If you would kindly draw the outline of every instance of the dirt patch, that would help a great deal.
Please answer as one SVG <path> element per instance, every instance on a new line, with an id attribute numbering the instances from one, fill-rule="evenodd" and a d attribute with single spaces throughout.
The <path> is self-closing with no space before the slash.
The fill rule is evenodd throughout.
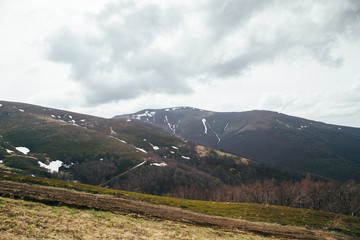
<path id="1" fill-rule="evenodd" d="M 167 220 L 201 226 L 205 226 L 232 232 L 237 233 L 243 233 L 245 232 L 263 236 L 284 239 L 350 239 L 356 239 L 342 234 L 309 230 L 304 228 L 256 223 L 234 219 L 207 215 L 192 212 L 176 208 L 156 205 L 143 202 L 126 199 L 108 195 L 92 194 L 85 193 L 50 187 L 5 181 L 0 181 L 0 195 L 7 197 L 20 198 L 27 200 L 37 201 L 52 205 L 64 205 L 78 208 L 93 209 L 108 211 L 120 214 L 126 214 L 148 219 Z"/>

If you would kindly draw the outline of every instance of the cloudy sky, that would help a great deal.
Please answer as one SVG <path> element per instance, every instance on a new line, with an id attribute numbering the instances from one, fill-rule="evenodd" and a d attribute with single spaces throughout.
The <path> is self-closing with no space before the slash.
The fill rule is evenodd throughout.
<path id="1" fill-rule="evenodd" d="M 0 100 L 25 102 L 86 113 L 106 117 L 133 112 L 146 108 L 161 108 L 177 106 L 188 106 L 217 111 L 242 111 L 255 109 L 270 110 L 330 123 L 360 127 L 360 0 L 291 0 L 199 0 L 195 1 L 145 0 L 130 1 L 120 0 L 97 1 L 83 0 L 70 1 L 40 0 L 0 0 Z"/>

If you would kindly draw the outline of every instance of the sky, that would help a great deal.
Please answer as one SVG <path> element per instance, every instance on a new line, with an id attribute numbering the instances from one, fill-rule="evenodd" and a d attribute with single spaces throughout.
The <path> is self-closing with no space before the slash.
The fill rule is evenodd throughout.
<path id="1" fill-rule="evenodd" d="M 0 100 L 23 102 L 106 117 L 135 112 L 148 108 L 163 108 L 179 106 L 188 106 L 221 112 L 257 110 L 269 110 L 333 124 L 360 127 L 360 0 L 201 0 L 136 0 L 108 0 L 96 1 L 90 0 L 64 1 L 46 0 L 0 0 Z"/>

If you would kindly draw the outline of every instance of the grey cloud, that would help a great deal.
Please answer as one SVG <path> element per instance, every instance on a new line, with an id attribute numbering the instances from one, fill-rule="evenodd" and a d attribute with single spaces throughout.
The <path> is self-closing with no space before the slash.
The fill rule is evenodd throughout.
<path id="1" fill-rule="evenodd" d="M 225 35 L 234 30 L 234 26 L 238 27 L 244 24 L 251 18 L 259 12 L 264 8 L 273 4 L 273 0 L 259 0 L 255 1 L 251 0 L 215 0 L 209 2 L 206 7 L 208 12 L 209 16 L 207 20 L 209 25 L 214 28 L 214 38 L 221 38 Z"/>
<path id="2" fill-rule="evenodd" d="M 337 8 L 336 1 L 327 9 L 329 1 L 317 2 L 321 13 L 327 20 L 315 22 L 308 13 L 312 10 L 312 2 L 294 1 L 271 1 L 231 0 L 225 1 L 215 0 L 190 7 L 177 3 L 168 3 L 164 6 L 132 1 L 118 1 L 107 6 L 96 15 L 88 15 L 89 21 L 97 31 L 96 33 L 77 32 L 70 27 L 59 30 L 49 41 L 48 60 L 71 64 L 72 79 L 82 85 L 88 104 L 99 104 L 117 100 L 135 98 L 142 94 L 162 93 L 169 94 L 185 94 L 192 93 L 191 80 L 206 76 L 207 81 L 241 75 L 243 71 L 259 64 L 273 61 L 280 57 L 293 58 L 310 57 L 321 63 L 334 67 L 342 65 L 341 56 L 332 56 L 332 52 L 341 36 L 355 39 L 359 32 L 359 1 L 342 1 L 341 8 Z M 192 17 L 197 18 L 206 27 L 201 35 L 193 31 L 188 19 Z M 289 21 L 276 22 L 272 23 L 267 14 L 273 10 L 273 15 L 285 13 L 289 15 Z M 237 38 L 247 44 L 243 51 L 236 52 Z M 223 43 L 234 37 L 233 45 Z M 234 35 L 239 31 L 245 31 L 244 35 Z M 273 37 L 269 39 L 263 37 L 268 33 Z M 171 44 L 170 50 L 161 45 Z M 230 52 L 231 57 L 223 57 Z M 159 37 L 166 39 L 159 42 Z"/>

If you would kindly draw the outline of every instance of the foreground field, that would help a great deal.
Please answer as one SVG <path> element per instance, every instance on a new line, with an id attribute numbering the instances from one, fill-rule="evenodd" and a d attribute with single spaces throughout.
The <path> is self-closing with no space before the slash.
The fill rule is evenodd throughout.
<path id="1" fill-rule="evenodd" d="M 108 195 L 95 194 L 91 194 L 58 188 L 49 187 L 4 181 L 0 181 L 0 195 L 38 201 L 53 205 L 65 205 L 82 209 L 92 209 L 109 211 L 114 213 L 135 216 L 154 221 L 169 221 L 184 223 L 197 226 L 204 226 L 236 234 L 241 233 L 245 233 L 283 239 L 356 239 L 353 237 L 335 233 L 325 232 L 290 226 L 283 226 L 245 221 L 236 219 L 201 214 L 177 208 L 157 205 Z"/>
<path id="2" fill-rule="evenodd" d="M 226 232 L 205 227 L 191 226 L 170 221 L 152 221 L 130 216 L 125 216 L 104 211 L 86 210 L 81 210 L 74 208 L 53 206 L 21 200 L 17 200 L 0 197 L 0 239 L 245 239 L 251 239 L 255 240 L 268 239 L 263 237 Z"/>
<path id="3" fill-rule="evenodd" d="M 160 205 L 170 206 L 205 214 L 258 222 L 271 223 L 281 225 L 305 227 L 312 230 L 319 230 L 344 233 L 360 238 L 360 218 L 326 212 L 269 205 L 242 203 L 232 203 L 218 202 L 198 201 L 143 194 L 134 192 L 130 192 L 106 188 L 60 180 L 27 176 L 17 174 L 5 171 L 3 172 L 0 171 L 0 179 L 33 184 L 58 187 L 91 193 L 111 195 L 127 199 L 135 200 Z"/>

